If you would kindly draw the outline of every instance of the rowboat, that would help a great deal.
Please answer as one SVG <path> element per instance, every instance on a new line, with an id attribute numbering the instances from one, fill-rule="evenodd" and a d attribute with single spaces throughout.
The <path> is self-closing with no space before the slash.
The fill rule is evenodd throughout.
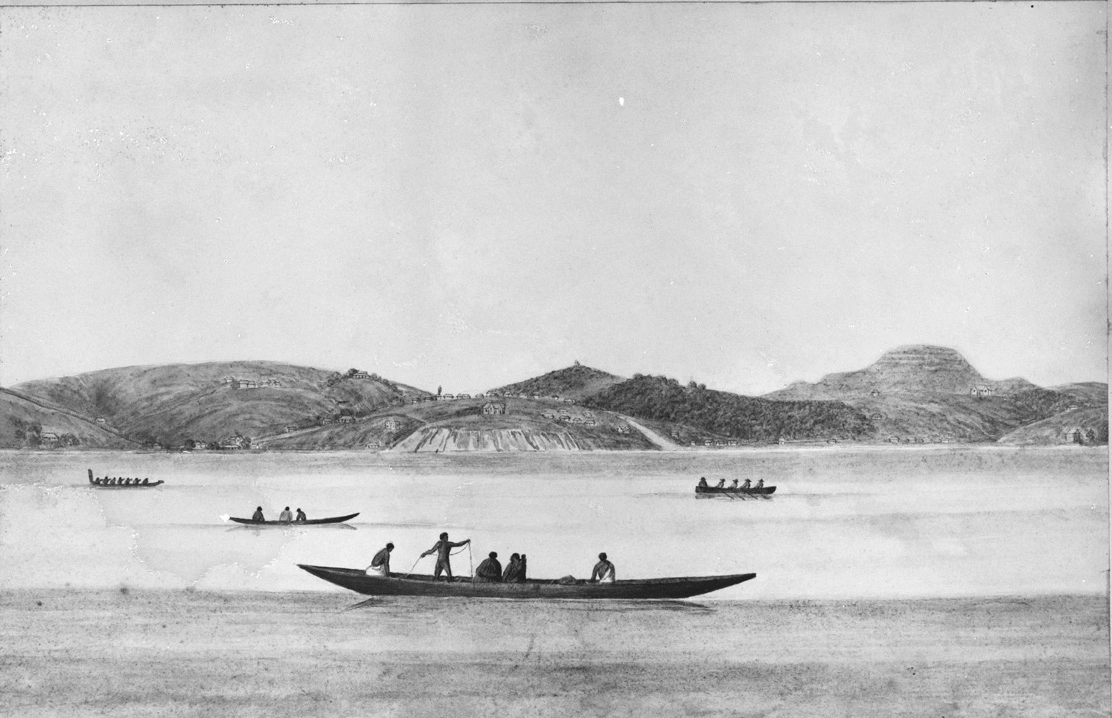
<path id="1" fill-rule="evenodd" d="M 359 512 L 348 515 L 300 521 L 292 521 L 266 520 L 260 521 L 247 518 L 229 517 L 229 520 L 242 524 L 253 526 L 299 526 L 343 523 L 359 515 Z"/>
<path id="2" fill-rule="evenodd" d="M 696 485 L 696 494 L 709 494 L 711 495 L 718 494 L 748 496 L 768 496 L 772 494 L 776 491 L 776 486 L 766 486 L 758 488 L 752 487 L 748 489 L 739 488 L 721 487 L 723 488 Z"/>
<path id="3" fill-rule="evenodd" d="M 119 483 L 112 484 L 106 483 L 109 477 L 104 477 L 104 479 L 94 479 L 93 472 L 89 468 L 88 473 L 89 484 L 96 488 L 115 489 L 124 489 L 151 488 L 163 484 L 164 480 L 159 480 L 155 482 L 141 483 L 131 483 L 127 484 Z"/>
<path id="4" fill-rule="evenodd" d="M 368 575 L 363 570 L 298 564 L 300 568 L 319 578 L 365 595 L 380 596 L 413 596 L 524 599 L 680 599 L 707 593 L 755 579 L 756 573 L 700 577 L 680 577 L 592 583 L 582 580 L 568 583 L 552 579 L 530 579 L 520 583 L 494 583 L 474 582 L 470 577 L 456 577 L 452 581 L 436 580 L 430 575 Z"/>

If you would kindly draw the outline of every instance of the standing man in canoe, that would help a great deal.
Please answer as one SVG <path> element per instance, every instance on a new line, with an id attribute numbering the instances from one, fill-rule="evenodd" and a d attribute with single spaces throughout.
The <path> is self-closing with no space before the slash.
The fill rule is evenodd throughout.
<path id="1" fill-rule="evenodd" d="M 470 543 L 470 538 L 457 543 L 450 542 L 448 532 L 440 533 L 440 540 L 431 548 L 420 555 L 419 559 L 435 553 L 437 554 L 437 560 L 434 571 L 434 580 L 438 579 L 442 572 L 446 573 L 447 579 L 450 583 L 453 579 L 449 558 L 452 548 L 466 545 Z"/>
<path id="2" fill-rule="evenodd" d="M 377 574 L 383 576 L 390 576 L 390 555 L 394 547 L 394 543 L 387 543 L 385 547 L 378 552 L 373 558 L 371 564 L 365 571 L 366 574 L 371 575 Z"/>
<path id="3" fill-rule="evenodd" d="M 590 581 L 593 582 L 602 582 L 613 583 L 616 579 L 616 571 L 614 565 L 607 560 L 607 554 L 604 552 L 599 554 L 599 561 L 594 567 Z"/>

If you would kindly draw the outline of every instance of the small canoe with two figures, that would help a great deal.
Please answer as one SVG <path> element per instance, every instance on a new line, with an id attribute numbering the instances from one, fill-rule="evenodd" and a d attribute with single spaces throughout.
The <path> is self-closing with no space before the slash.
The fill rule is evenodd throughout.
<path id="1" fill-rule="evenodd" d="M 739 487 L 716 487 L 712 486 L 696 485 L 695 491 L 697 495 L 724 495 L 732 497 L 739 497 L 744 498 L 749 496 L 760 497 L 770 497 L 776 490 L 776 486 L 766 486 L 745 488 Z"/>
<path id="2" fill-rule="evenodd" d="M 230 521 L 250 526 L 301 526 L 335 524 L 343 523 L 352 519 L 359 515 L 359 511 L 358 512 L 348 515 L 316 519 L 310 519 L 299 521 L 292 520 L 288 521 L 276 520 L 257 520 L 248 518 L 232 517 L 228 517 Z"/>
<path id="3" fill-rule="evenodd" d="M 123 489 L 152 488 L 164 484 L 163 479 L 151 483 L 148 479 L 108 477 L 94 477 L 93 471 L 88 468 L 88 476 L 89 484 L 97 488 Z"/>
<path id="4" fill-rule="evenodd" d="M 370 575 L 358 569 L 297 564 L 300 568 L 317 577 L 361 594 L 373 596 L 411 596 L 523 599 L 622 599 L 683 599 L 726 588 L 755 578 L 755 573 L 715 576 L 625 580 L 592 583 L 584 580 L 546 579 L 529 579 L 518 583 L 476 582 L 468 577 L 455 577 L 452 581 L 438 580 L 428 575 L 392 574 L 388 576 Z"/>

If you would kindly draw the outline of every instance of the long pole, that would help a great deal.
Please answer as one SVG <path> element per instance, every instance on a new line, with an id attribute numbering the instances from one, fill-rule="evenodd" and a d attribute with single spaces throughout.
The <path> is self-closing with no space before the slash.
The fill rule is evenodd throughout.
<path id="1" fill-rule="evenodd" d="M 474 580 L 474 572 L 473 559 L 471 550 L 471 546 L 470 542 L 466 545 L 468 546 L 469 560 L 470 565 L 471 569 L 471 576 Z"/>
<path id="2" fill-rule="evenodd" d="M 422 557 L 418 557 L 418 559 L 416 560 L 411 568 L 404 577 L 404 578 L 408 578 L 416 567 L 419 561 L 420 561 Z"/>

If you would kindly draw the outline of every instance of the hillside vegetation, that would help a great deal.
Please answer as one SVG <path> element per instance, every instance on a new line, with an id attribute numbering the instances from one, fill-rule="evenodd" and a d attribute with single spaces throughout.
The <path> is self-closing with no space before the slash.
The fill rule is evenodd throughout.
<path id="1" fill-rule="evenodd" d="M 721 436 L 752 442 L 774 442 L 780 439 L 856 439 L 872 434 L 874 427 L 864 414 L 840 402 L 826 401 L 774 401 L 711 390 L 693 382 L 684 387 L 671 378 L 638 375 L 633 379 L 610 386 L 583 401 L 584 405 L 621 413 L 644 419 L 683 425 Z"/>
<path id="2" fill-rule="evenodd" d="M 895 443 L 999 442 L 1008 444 L 1107 443 L 1107 384 L 1093 382 L 1042 388 L 1020 378 L 995 381 L 984 378 L 958 352 L 944 347 L 910 346 L 889 351 L 866 369 L 830 374 L 815 383 L 800 382 L 763 397 L 747 397 L 661 376 L 634 375 L 630 380 L 579 363 L 473 397 L 437 396 L 355 368 L 343 373 L 273 362 L 247 361 L 118 368 L 21 384 L 0 392 L 0 449 L 116 449 L 141 448 L 311 450 L 386 450 L 414 452 L 640 450 L 719 447 L 801 441 L 859 441 Z"/>

